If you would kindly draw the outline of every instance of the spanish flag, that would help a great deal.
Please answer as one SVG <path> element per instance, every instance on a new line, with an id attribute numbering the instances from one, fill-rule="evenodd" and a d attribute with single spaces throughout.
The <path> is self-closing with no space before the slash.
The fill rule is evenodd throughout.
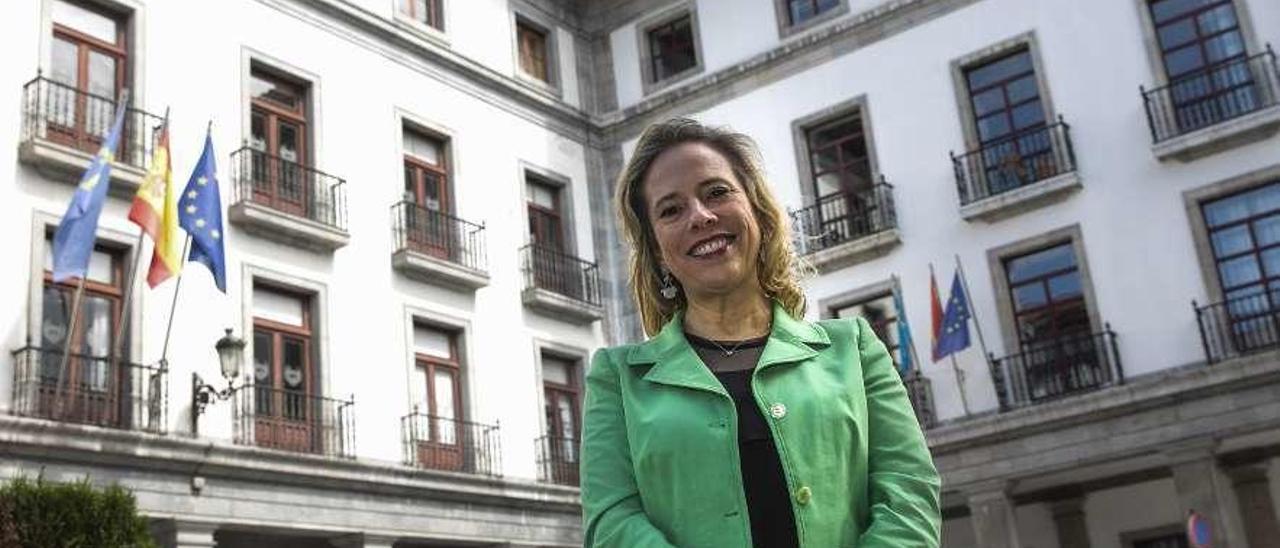
<path id="1" fill-rule="evenodd" d="M 179 272 L 182 266 L 181 253 L 181 239 L 178 222 L 177 197 L 173 186 L 170 159 L 168 123 L 167 118 L 157 138 L 150 168 L 132 203 L 128 218 L 140 227 L 155 243 L 147 279 L 149 286 L 153 288 Z"/>

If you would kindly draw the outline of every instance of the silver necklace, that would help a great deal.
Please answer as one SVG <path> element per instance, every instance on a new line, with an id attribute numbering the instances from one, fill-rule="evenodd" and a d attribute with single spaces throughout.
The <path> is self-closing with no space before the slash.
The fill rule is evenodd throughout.
<path id="1" fill-rule="evenodd" d="M 727 357 L 731 356 L 737 352 L 737 350 L 748 340 L 741 340 L 732 346 L 732 348 L 727 349 L 716 341 L 709 339 L 705 339 L 710 342 L 722 352 L 726 358 Z"/>

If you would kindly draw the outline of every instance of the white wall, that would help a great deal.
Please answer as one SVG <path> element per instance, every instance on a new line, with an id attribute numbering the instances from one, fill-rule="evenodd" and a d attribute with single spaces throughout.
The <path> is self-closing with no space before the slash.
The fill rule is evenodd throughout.
<path id="1" fill-rule="evenodd" d="M 214 345 L 227 325 L 247 340 L 253 321 L 241 298 L 247 294 L 246 268 L 281 273 L 280 281 L 299 280 L 324 287 L 323 322 L 329 327 L 314 342 L 322 349 L 325 395 L 343 399 L 354 393 L 358 457 L 400 461 L 400 416 L 409 412 L 408 376 L 411 354 L 406 337 L 406 306 L 471 325 L 466 374 L 471 385 L 470 421 L 501 423 L 504 471 L 518 477 L 534 477 L 533 439 L 541 435 L 541 389 L 535 372 L 534 338 L 552 339 L 589 353 L 604 342 L 599 325 L 579 326 L 536 315 L 522 307 L 518 248 L 527 242 L 521 162 L 555 172 L 568 179 L 578 256 L 592 261 L 593 247 L 583 145 L 414 68 L 418 61 L 365 48 L 255 1 L 191 5 L 147 3 L 145 109 L 158 114 L 171 107 L 175 184 L 184 185 L 199 153 L 206 121 L 212 119 L 224 207 L 232 204 L 232 166 L 228 156 L 249 135 L 242 92 L 245 51 L 260 52 L 314 76 L 316 168 L 346 179 L 349 245 L 331 254 L 294 249 L 246 233 L 227 221 L 227 296 L 216 291 L 204 266 L 188 264 L 170 346 L 170 430 L 185 432 L 191 372 L 221 385 Z M 458 216 L 484 225 L 490 285 L 471 293 L 444 289 L 406 279 L 392 270 L 391 207 L 403 194 L 399 112 L 408 112 L 452 133 L 454 202 Z M 61 216 L 74 185 L 51 181 L 15 160 L 20 114 L 15 108 L 0 110 L 6 131 L 0 157 L 13 171 L 0 204 L 0 221 L 10 258 L 30 255 L 31 210 Z M 22 84 L 34 76 L 40 41 L 38 2 L 15 5 L 0 27 L 12 39 L 13 55 L 6 58 L 0 97 L 16 107 Z M 29 275 L 24 267 L 4 269 L 0 276 L 0 328 L 7 348 L 18 348 L 27 337 Z M 140 343 L 144 361 L 158 360 L 174 282 L 138 294 L 144 305 Z M 472 17 L 509 22 L 505 2 L 450 1 L 455 21 Z M 212 439 L 230 439 L 230 404 L 218 402 L 201 421 L 201 433 Z M 488 61 L 511 63 L 506 27 L 497 32 L 484 32 L 458 24 L 457 35 L 488 34 Z M 125 220 L 128 201 L 112 197 L 102 216 L 102 226 L 137 235 L 136 227 Z M 12 376 L 0 376 L 0 409 L 10 405 Z M 217 28 L 220 32 L 202 33 L 200 47 L 173 47 L 190 42 L 194 28 Z"/>
<path id="2" fill-rule="evenodd" d="M 1184 523 L 1172 479 L 1163 479 L 1134 485 L 1091 492 L 1086 498 L 1084 506 L 1091 548 L 1127 548 L 1120 543 L 1120 536 L 1125 533 Z"/>
<path id="3" fill-rule="evenodd" d="M 1114 327 L 1126 375 L 1132 376 L 1204 360 L 1190 300 L 1206 301 L 1206 287 L 1217 280 L 1202 280 L 1181 192 L 1280 162 L 1280 137 L 1236 148 L 1189 163 L 1158 163 L 1154 157 L 1138 85 L 1153 83 L 1135 1 L 1087 0 L 1060 5 L 1014 0 L 985 0 L 697 113 L 696 117 L 713 124 L 726 124 L 757 139 L 776 193 L 791 210 L 803 207 L 791 126 L 793 120 L 861 95 L 866 95 L 878 165 L 893 187 L 903 245 L 882 258 L 811 279 L 808 294 L 814 315 L 819 300 L 899 275 L 919 355 L 929 355 L 928 264 L 936 265 L 940 291 L 948 291 L 957 253 L 968 274 L 976 315 L 991 352 L 1000 357 L 1010 348 L 1002 338 L 986 250 L 1079 223 L 1100 317 Z M 1035 31 L 1052 102 L 1069 124 L 1084 189 L 1067 200 L 992 224 L 961 220 L 949 151 L 961 152 L 964 143 L 949 64 L 952 60 L 1029 31 Z M 976 347 L 959 355 L 959 364 L 967 373 L 966 391 L 973 412 L 997 407 L 988 369 Z M 938 414 L 943 420 L 963 415 L 950 364 L 925 364 L 922 369 L 932 380 Z M 1247 3 L 1262 42 L 1280 40 L 1280 5 L 1255 0 Z M 707 16 L 701 25 L 713 28 L 717 23 Z"/>

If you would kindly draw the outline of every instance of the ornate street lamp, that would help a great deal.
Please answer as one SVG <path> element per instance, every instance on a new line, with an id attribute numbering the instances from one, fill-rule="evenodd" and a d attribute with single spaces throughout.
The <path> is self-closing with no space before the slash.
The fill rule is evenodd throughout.
<path id="1" fill-rule="evenodd" d="M 226 333 L 215 345 L 220 361 L 221 373 L 227 382 L 227 388 L 219 390 L 209 384 L 205 383 L 197 373 L 193 373 L 192 398 L 191 431 L 193 436 L 198 435 L 198 421 L 206 406 L 215 401 L 229 399 L 236 389 L 235 381 L 239 376 L 243 361 L 243 355 L 246 344 L 244 340 L 232 335 L 232 328 L 225 328 Z"/>

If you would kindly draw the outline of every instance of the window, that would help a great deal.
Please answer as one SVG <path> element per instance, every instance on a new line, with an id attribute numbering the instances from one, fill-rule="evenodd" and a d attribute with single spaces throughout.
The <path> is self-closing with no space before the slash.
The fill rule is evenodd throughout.
<path id="1" fill-rule="evenodd" d="M 866 319 L 879 339 L 885 344 L 893 358 L 895 364 L 901 364 L 901 348 L 898 336 L 898 321 L 897 312 L 893 302 L 893 296 L 891 292 L 880 294 L 855 303 L 833 307 L 830 313 L 832 317 L 841 318 L 850 318 L 861 317 Z"/>
<path id="2" fill-rule="evenodd" d="M 463 416 L 461 396 L 461 363 L 459 357 L 457 333 L 426 325 L 414 325 L 414 370 L 413 387 L 416 411 L 427 416 L 427 433 L 418 439 L 418 462 L 429 468 L 451 470 L 460 470 L 463 465 L 463 450 L 460 444 Z"/>
<path id="3" fill-rule="evenodd" d="M 397 0 L 398 12 L 413 20 L 440 31 L 444 31 L 443 0 Z"/>
<path id="4" fill-rule="evenodd" d="M 577 451 L 580 428 L 579 391 L 577 376 L 577 361 L 543 352 L 541 357 L 547 442 L 548 458 L 552 480 L 557 483 L 577 485 Z"/>
<path id="5" fill-rule="evenodd" d="M 1168 91 L 1175 121 L 1180 133 L 1211 125 L 1253 110 L 1262 105 L 1255 84 L 1255 77 L 1248 64 L 1245 42 L 1232 0 L 1152 0 L 1148 5 L 1155 30 L 1162 68 L 1170 85 Z"/>
<path id="6" fill-rule="evenodd" d="M 979 65 L 967 67 L 964 71 L 973 126 L 983 169 L 979 177 L 985 177 L 987 195 L 996 194 L 1056 175 L 1059 171 L 1051 134 L 1048 129 L 1044 106 L 1030 49 L 1021 49 Z"/>
<path id="7" fill-rule="evenodd" d="M 519 60 L 519 68 L 524 74 L 545 83 L 551 84 L 551 74 L 549 68 L 549 44 L 547 32 L 522 19 L 518 18 L 516 23 Z"/>
<path id="8" fill-rule="evenodd" d="M 694 69 L 698 64 L 692 18 L 689 14 L 650 28 L 646 30 L 650 76 L 650 83 L 660 82 Z"/>
<path id="9" fill-rule="evenodd" d="M 1004 260 L 1004 268 L 1014 313 L 1015 326 L 1019 342 L 1026 347 L 1089 333 L 1090 321 L 1074 249 L 1071 242 L 1064 242 L 1051 247 Z"/>
<path id="10" fill-rule="evenodd" d="M 805 23 L 820 15 L 840 6 L 840 0 L 785 0 L 789 24 L 793 26 Z"/>
<path id="11" fill-rule="evenodd" d="M 530 176 L 526 182 L 527 209 L 528 213 L 530 242 L 534 245 L 546 249 L 559 252 L 566 252 L 565 229 L 562 218 L 561 191 L 558 186 Z"/>
<path id="12" fill-rule="evenodd" d="M 261 446 L 308 452 L 323 450 L 317 444 L 320 425 L 315 398 L 318 394 L 318 379 L 312 357 L 312 320 L 309 296 L 255 285 L 253 293 L 254 330 L 253 412 L 255 443 Z"/>
<path id="13" fill-rule="evenodd" d="M 73 331 L 69 332 L 74 296 L 79 281 L 55 283 L 52 277 L 52 237 L 45 241 L 44 278 L 41 306 L 39 379 L 31 379 L 36 387 L 34 414 L 59 420 L 112 425 L 125 418 L 119 415 L 125 406 L 116 405 L 118 398 L 128 395 L 128 365 L 110 360 L 118 337 L 127 337 L 127 333 L 120 332 L 123 289 L 123 252 L 98 244 L 91 255 L 85 285 Z M 63 353 L 68 347 L 71 355 L 63 371 Z M 62 408 L 57 410 L 59 394 Z"/>
<path id="14" fill-rule="evenodd" d="M 449 178 L 444 141 L 405 127 L 403 132 L 404 164 L 404 200 L 410 205 L 405 208 L 406 241 L 412 250 L 447 259 L 455 258 L 458 251 L 458 234 L 455 226 L 448 214 L 452 209 Z"/>
<path id="15" fill-rule="evenodd" d="M 125 25 L 120 16 L 84 5 L 63 0 L 55 0 L 52 5 L 53 32 L 49 78 L 54 84 L 47 100 L 52 113 L 49 118 L 48 134 L 52 140 L 83 150 L 96 151 L 113 122 L 115 106 L 127 78 L 128 58 Z"/>
<path id="16" fill-rule="evenodd" d="M 251 133 L 249 145 L 252 150 L 251 170 L 254 200 L 267 204 L 280 211 L 306 217 L 311 209 L 312 192 L 307 183 L 312 177 L 309 169 L 308 112 L 308 89 L 304 84 L 283 78 L 274 73 L 254 68 L 250 77 L 251 109 Z"/>
<path id="17" fill-rule="evenodd" d="M 1245 352 L 1275 345 L 1277 340 L 1274 315 L 1280 295 L 1280 179 L 1237 194 L 1204 203 L 1202 209 L 1220 289 L 1225 301 L 1225 317 L 1232 345 L 1236 351 Z"/>
<path id="18" fill-rule="evenodd" d="M 837 193 L 849 193 L 870 188 L 872 179 L 872 170 L 861 115 L 857 110 L 810 128 L 805 132 L 810 156 L 809 160 L 813 179 L 814 195 L 818 200 Z"/>

